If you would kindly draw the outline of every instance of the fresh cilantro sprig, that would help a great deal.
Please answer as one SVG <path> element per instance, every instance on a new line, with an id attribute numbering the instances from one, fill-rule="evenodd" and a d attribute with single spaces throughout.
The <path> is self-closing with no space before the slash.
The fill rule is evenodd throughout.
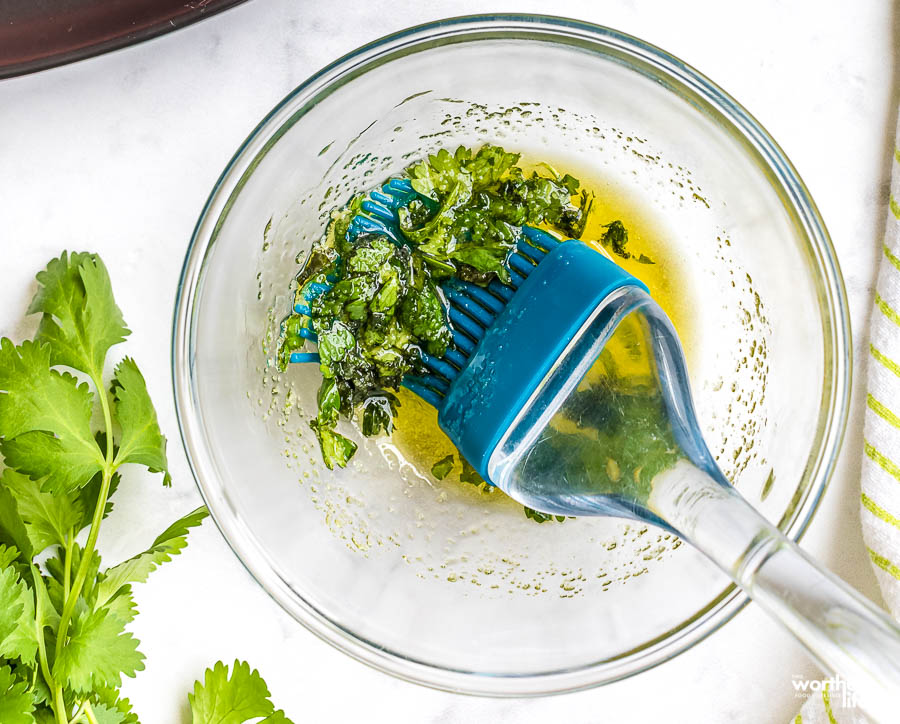
<path id="1" fill-rule="evenodd" d="M 229 678 L 229 669 L 222 661 L 217 662 L 212 669 L 207 669 L 202 683 L 196 681 L 193 693 L 188 695 L 192 713 L 192 724 L 243 724 L 251 721 L 260 724 L 292 724 L 282 710 L 275 710 L 267 686 L 257 670 L 251 669 L 248 663 L 235 660 Z"/>
<path id="2" fill-rule="evenodd" d="M 167 528 L 146 551 L 111 567 L 104 566 L 95 547 L 101 523 L 111 510 L 110 498 L 119 484 L 119 468 L 136 463 L 163 475 L 163 485 L 170 485 L 166 447 L 145 382 L 134 359 L 123 357 L 106 378 L 108 352 L 130 333 L 114 299 L 107 269 L 97 255 L 85 253 L 62 254 L 37 275 L 38 289 L 27 312 L 42 315 L 35 338 L 17 345 L 7 338 L 0 339 L 0 449 L 5 465 L 0 481 L 0 721 L 25 724 L 114 724 L 138 722 L 127 700 L 118 695 L 123 675 L 132 676 L 144 667 L 137 640 L 126 628 L 136 614 L 131 585 L 146 580 L 152 571 L 185 548 L 187 533 L 207 516 L 205 507 L 194 511 Z"/>

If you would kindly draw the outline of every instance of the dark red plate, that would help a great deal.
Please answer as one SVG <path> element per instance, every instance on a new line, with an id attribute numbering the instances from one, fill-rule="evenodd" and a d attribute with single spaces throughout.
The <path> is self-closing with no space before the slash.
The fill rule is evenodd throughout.
<path id="1" fill-rule="evenodd" d="M 0 79 L 45 69 L 119 48 L 180 28 L 238 4 L 245 0 L 0 0 Z"/>

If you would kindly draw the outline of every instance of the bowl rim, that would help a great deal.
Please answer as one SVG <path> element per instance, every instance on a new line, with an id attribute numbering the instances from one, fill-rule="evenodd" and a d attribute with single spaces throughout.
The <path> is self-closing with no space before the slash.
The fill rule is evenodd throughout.
<path id="1" fill-rule="evenodd" d="M 534 674 L 489 674 L 449 668 L 413 659 L 364 639 L 331 619 L 297 594 L 285 580 L 274 574 L 268 555 L 253 541 L 239 517 L 225 515 L 230 506 L 219 488 L 212 484 L 211 460 L 200 442 L 202 436 L 190 371 L 193 366 L 192 326 L 198 289 L 207 256 L 233 202 L 258 163 L 284 132 L 284 126 L 330 93 L 339 81 L 348 82 L 380 59 L 387 63 L 398 51 L 413 52 L 431 47 L 438 41 L 461 42 L 490 38 L 522 39 L 530 35 L 549 41 L 564 39 L 578 42 L 599 51 L 614 49 L 635 57 L 699 96 L 731 124 L 762 158 L 805 230 L 813 257 L 810 264 L 818 274 L 823 333 L 834 354 L 824 372 L 818 451 L 802 501 L 777 524 L 790 539 L 801 539 L 820 503 L 836 465 L 847 421 L 852 373 L 852 343 L 847 298 L 835 251 L 823 220 L 803 181 L 774 139 L 741 105 L 705 76 L 676 57 L 629 34 L 587 22 L 554 16 L 529 14 L 486 14 L 455 17 L 414 26 L 372 41 L 330 63 L 292 90 L 259 122 L 225 166 L 202 209 L 188 245 L 175 297 L 171 360 L 175 408 L 183 447 L 197 486 L 225 540 L 254 579 L 289 614 L 317 636 L 362 663 L 411 682 L 450 692 L 492 696 L 534 696 L 570 692 L 611 683 L 659 665 L 694 646 L 734 617 L 750 599 L 732 583 L 702 609 L 670 631 L 610 660 Z"/>

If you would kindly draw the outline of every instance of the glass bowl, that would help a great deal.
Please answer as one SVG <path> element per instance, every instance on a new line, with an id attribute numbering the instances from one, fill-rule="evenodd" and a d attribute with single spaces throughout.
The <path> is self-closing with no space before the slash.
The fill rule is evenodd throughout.
<path id="1" fill-rule="evenodd" d="M 610 29 L 558 18 L 506 16 L 463 18 L 417 27 L 369 44 L 317 73 L 278 104 L 241 146 L 212 191 L 188 248 L 177 299 L 173 341 L 173 375 L 181 435 L 201 492 L 226 539 L 257 581 L 298 621 L 351 656 L 402 678 L 453 691 L 494 695 L 530 695 L 573 690 L 617 680 L 667 660 L 718 628 L 746 604 L 746 597 L 694 551 L 659 529 L 612 519 L 583 519 L 537 524 L 499 493 L 485 494 L 452 478 L 439 482 L 427 472 L 441 445 L 423 404 L 407 396 L 400 418 L 412 420 L 391 440 L 363 441 L 350 425 L 341 428 L 363 445 L 346 470 L 325 470 L 309 425 L 319 380 L 315 366 L 298 364 L 282 374 L 273 363 L 280 320 L 289 312 L 297 257 L 321 234 L 330 210 L 436 148 L 495 142 L 591 180 L 600 213 L 640 218 L 630 240 L 636 253 L 649 235 L 662 240 L 653 273 L 688 347 L 690 374 L 701 424 L 723 470 L 746 497 L 793 539 L 806 529 L 833 468 L 846 418 L 850 371 L 849 327 L 845 294 L 832 245 L 809 193 L 774 141 L 734 100 L 700 74 L 659 49 Z"/>

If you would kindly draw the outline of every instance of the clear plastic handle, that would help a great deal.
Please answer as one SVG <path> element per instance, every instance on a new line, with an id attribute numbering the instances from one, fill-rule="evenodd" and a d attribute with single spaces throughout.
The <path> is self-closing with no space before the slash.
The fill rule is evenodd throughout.
<path id="1" fill-rule="evenodd" d="M 900 698 L 900 627 L 873 604 L 809 558 L 737 493 L 719 470 L 702 437 L 693 408 L 683 354 L 671 322 L 643 290 L 628 288 L 616 291 L 597 308 L 500 440 L 488 466 L 489 479 L 512 497 L 542 512 L 560 515 L 608 515 L 630 517 L 669 527 L 713 561 L 763 608 L 796 636 L 825 671 L 846 681 L 862 709 L 881 722 L 896 722 Z"/>
<path id="2" fill-rule="evenodd" d="M 648 506 L 733 579 L 759 605 L 780 622 L 803 644 L 825 673 L 846 680 L 861 709 L 879 722 L 896 722 L 900 705 L 900 626 L 855 590 L 812 560 L 728 486 L 724 486 L 685 459 L 655 479 Z"/>

